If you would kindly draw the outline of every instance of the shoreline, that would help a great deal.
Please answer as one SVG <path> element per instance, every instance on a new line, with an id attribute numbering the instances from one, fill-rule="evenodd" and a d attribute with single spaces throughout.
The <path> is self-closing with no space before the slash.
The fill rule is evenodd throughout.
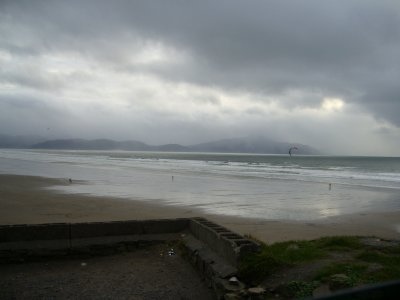
<path id="1" fill-rule="evenodd" d="M 331 217 L 325 219 L 305 221 L 277 220 L 256 219 L 221 215 L 208 214 L 189 206 L 185 207 L 180 207 L 141 200 L 104 197 L 85 195 L 60 193 L 46 188 L 55 185 L 68 185 L 68 181 L 64 179 L 56 179 L 32 176 L 9 175 L 1 174 L 0 179 L 0 225 L 29 224 L 58 223 L 63 222 L 68 223 L 106 221 L 176 218 L 204 217 L 241 234 L 248 234 L 267 243 L 290 240 L 313 239 L 324 236 L 341 235 L 351 235 L 374 236 L 387 239 L 400 239 L 400 211 L 390 212 L 364 213 Z"/>

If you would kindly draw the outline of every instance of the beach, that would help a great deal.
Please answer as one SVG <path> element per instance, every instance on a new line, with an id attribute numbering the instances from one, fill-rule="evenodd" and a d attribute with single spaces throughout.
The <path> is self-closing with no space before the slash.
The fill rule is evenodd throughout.
<path id="1" fill-rule="evenodd" d="M 128 199 L 65 193 L 50 189 L 51 186 L 65 186 L 77 184 L 64 179 L 2 174 L 0 178 L 0 224 L 36 224 L 65 222 L 70 223 L 127 220 L 201 217 L 207 218 L 215 222 L 241 234 L 248 234 L 267 243 L 289 240 L 313 239 L 324 236 L 347 235 L 375 236 L 387 239 L 400 239 L 400 211 L 386 212 L 348 214 L 314 220 L 274 220 L 218 215 L 206 213 L 195 206 L 184 206 L 168 205 L 161 201 L 146 201 L 132 198 Z"/>

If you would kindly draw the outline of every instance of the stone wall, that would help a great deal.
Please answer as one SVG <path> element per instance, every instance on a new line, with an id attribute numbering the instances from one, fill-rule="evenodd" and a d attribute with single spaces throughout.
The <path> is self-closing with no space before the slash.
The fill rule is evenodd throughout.
<path id="1" fill-rule="evenodd" d="M 152 240 L 163 240 L 178 239 L 180 234 L 185 232 L 191 234 L 197 239 L 206 245 L 230 264 L 236 266 L 241 257 L 250 251 L 257 251 L 258 245 L 253 241 L 246 239 L 224 227 L 203 218 L 195 218 L 189 219 L 184 218 L 180 219 L 140 220 L 105 222 L 74 223 L 32 224 L 34 225 L 4 225 L 0 226 L 0 250 L 35 249 L 43 248 L 56 249 L 65 249 L 94 244 L 108 244 L 126 241 Z"/>
<path id="2" fill-rule="evenodd" d="M 247 239 L 240 235 L 231 231 L 228 229 L 215 223 L 203 218 L 194 218 L 190 220 L 189 226 L 191 234 L 196 238 L 204 243 L 219 255 L 227 260 L 231 264 L 235 266 L 246 253 L 258 251 L 260 246 L 254 241 Z"/>
<path id="3" fill-rule="evenodd" d="M 147 220 L 143 221 L 136 220 L 128 221 L 80 223 L 64 223 L 29 225 L 0 225 L 0 260 L 5 261 L 38 256 L 55 256 L 82 253 L 95 255 L 100 254 L 110 254 L 135 247 L 139 244 L 175 240 L 182 241 L 188 259 L 204 279 L 215 291 L 218 299 L 223 299 L 224 295 L 230 292 L 239 293 L 245 286 L 238 281 L 229 281 L 237 275 L 237 267 L 240 261 L 246 253 L 258 251 L 258 244 L 239 235 L 222 226 L 203 218 L 182 219 Z"/>

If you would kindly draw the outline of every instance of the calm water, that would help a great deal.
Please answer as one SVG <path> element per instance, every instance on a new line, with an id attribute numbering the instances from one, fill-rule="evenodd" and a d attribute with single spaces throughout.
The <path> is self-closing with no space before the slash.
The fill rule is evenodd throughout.
<path id="1" fill-rule="evenodd" d="M 165 204 L 189 207 L 203 210 L 209 213 L 269 219 L 309 220 L 344 214 L 377 211 L 391 211 L 400 209 L 400 158 L 378 157 L 348 157 L 263 155 L 184 153 L 162 153 L 115 151 L 52 151 L 6 150 L 0 149 L 0 174 L 18 174 L 84 180 L 84 184 L 76 183 L 66 186 L 57 186 L 51 188 L 64 192 L 128 198 L 149 201 L 159 201 Z"/>

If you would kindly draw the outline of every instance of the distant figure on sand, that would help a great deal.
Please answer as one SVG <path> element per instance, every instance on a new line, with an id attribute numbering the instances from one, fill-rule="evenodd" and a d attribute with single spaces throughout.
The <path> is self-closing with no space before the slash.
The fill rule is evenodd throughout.
<path id="1" fill-rule="evenodd" d="M 69 179 L 69 183 L 72 183 L 72 179 L 70 177 Z"/>
<path id="2" fill-rule="evenodd" d="M 173 177 L 172 175 L 171 180 L 174 181 L 174 176 Z"/>

